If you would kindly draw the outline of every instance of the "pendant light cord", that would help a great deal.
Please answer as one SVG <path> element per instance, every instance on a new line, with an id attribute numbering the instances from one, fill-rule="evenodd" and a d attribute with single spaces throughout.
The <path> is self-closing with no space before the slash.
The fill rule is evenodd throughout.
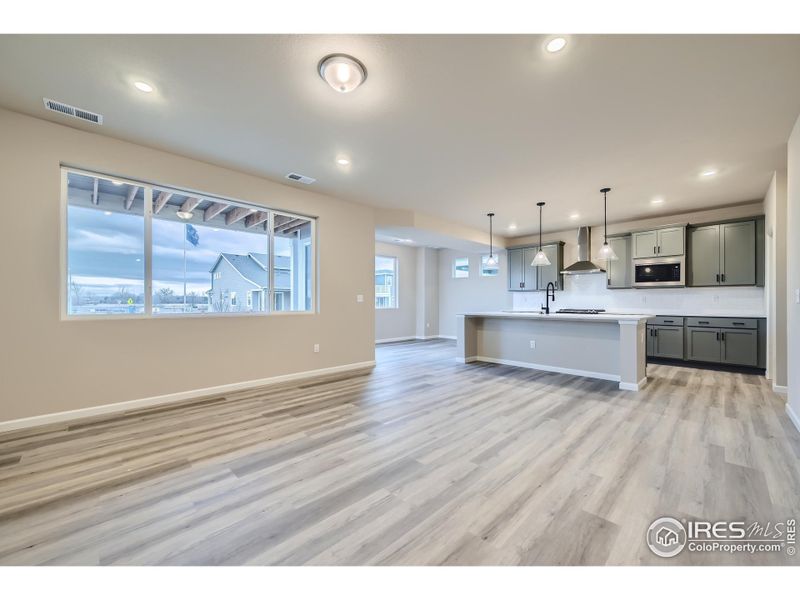
<path id="1" fill-rule="evenodd" d="M 604 244 L 608 243 L 607 242 L 607 192 L 604 192 Z"/>
<path id="2" fill-rule="evenodd" d="M 540 221 L 539 226 L 540 224 L 539 231 L 539 252 L 541 252 L 542 246 L 542 212 L 543 206 L 541 205 L 539 206 L 540 212 Z"/>

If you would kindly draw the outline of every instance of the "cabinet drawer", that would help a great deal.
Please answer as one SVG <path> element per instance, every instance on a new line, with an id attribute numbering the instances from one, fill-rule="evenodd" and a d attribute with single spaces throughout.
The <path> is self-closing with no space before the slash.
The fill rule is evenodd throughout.
<path id="1" fill-rule="evenodd" d="M 744 329 L 757 329 L 758 325 L 758 319 L 748 318 L 732 318 L 710 317 L 686 317 L 686 325 L 690 327 L 710 327 L 721 328 Z"/>
<path id="2" fill-rule="evenodd" d="M 657 325 L 684 326 L 684 317 L 664 316 L 657 316 L 647 320 L 647 325 Z"/>

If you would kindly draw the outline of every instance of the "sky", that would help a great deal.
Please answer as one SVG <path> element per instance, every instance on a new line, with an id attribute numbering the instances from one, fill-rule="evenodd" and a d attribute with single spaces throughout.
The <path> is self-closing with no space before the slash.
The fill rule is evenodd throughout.
<path id="1" fill-rule="evenodd" d="M 143 294 L 144 264 L 144 247 L 143 240 L 144 220 L 142 216 L 113 212 L 109 214 L 101 210 L 69 205 L 68 250 L 70 277 L 82 286 L 84 295 L 103 296 L 114 294 L 123 284 L 131 294 Z M 260 234 L 214 228 L 192 223 L 199 235 L 199 243 L 196 247 L 186 242 L 186 269 L 187 293 L 205 294 L 211 287 L 210 271 L 220 252 L 243 254 L 250 252 L 268 253 L 268 236 L 264 233 Z M 169 286 L 178 296 L 183 294 L 184 253 L 184 223 L 153 218 L 153 291 Z M 287 250 L 278 245 L 278 254 L 288 254 Z"/>

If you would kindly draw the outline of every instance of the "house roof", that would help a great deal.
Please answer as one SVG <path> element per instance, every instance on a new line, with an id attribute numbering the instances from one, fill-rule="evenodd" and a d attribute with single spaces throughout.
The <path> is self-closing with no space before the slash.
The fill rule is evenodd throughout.
<path id="1" fill-rule="evenodd" d="M 269 284 L 268 266 L 269 262 L 269 255 L 260 253 L 250 253 L 245 255 L 230 253 L 221 253 L 209 272 L 214 272 L 223 258 L 232 265 L 235 270 L 246 279 L 260 287 L 267 288 Z M 290 268 L 290 257 L 275 255 L 276 279 L 275 283 L 276 289 L 284 288 L 288 289 L 288 276 Z"/>

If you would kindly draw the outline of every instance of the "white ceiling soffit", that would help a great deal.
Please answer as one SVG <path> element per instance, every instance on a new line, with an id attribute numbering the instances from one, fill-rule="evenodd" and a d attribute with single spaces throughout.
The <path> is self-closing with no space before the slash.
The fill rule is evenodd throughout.
<path id="1" fill-rule="evenodd" d="M 409 209 L 474 228 L 485 229 L 485 213 L 494 210 L 496 231 L 502 235 L 513 222 L 517 235 L 534 232 L 539 224 L 535 202 L 545 200 L 544 230 L 565 230 L 578 224 L 568 216 L 578 214 L 583 225 L 602 222 L 601 187 L 610 186 L 608 218 L 611 222 L 761 199 L 774 170 L 786 166 L 785 142 L 800 110 L 800 36 L 680 35 L 638 36 L 570 36 L 565 50 L 552 55 L 544 51 L 545 35 L 326 36 L 200 36 L 31 36 L 0 35 L 0 106 L 89 131 L 98 127 L 45 110 L 43 96 L 103 114 L 102 133 L 286 182 L 285 175 L 294 171 L 317 179 L 310 188 L 379 207 Z M 370 74 L 365 84 L 350 94 L 337 94 L 316 74 L 319 59 L 332 52 L 351 54 L 364 62 Z M 150 83 L 155 91 L 145 95 L 131 85 L 138 80 Z M 334 159 L 342 154 L 352 161 L 343 169 Z M 717 168 L 714 177 L 699 177 L 700 171 Z"/>

